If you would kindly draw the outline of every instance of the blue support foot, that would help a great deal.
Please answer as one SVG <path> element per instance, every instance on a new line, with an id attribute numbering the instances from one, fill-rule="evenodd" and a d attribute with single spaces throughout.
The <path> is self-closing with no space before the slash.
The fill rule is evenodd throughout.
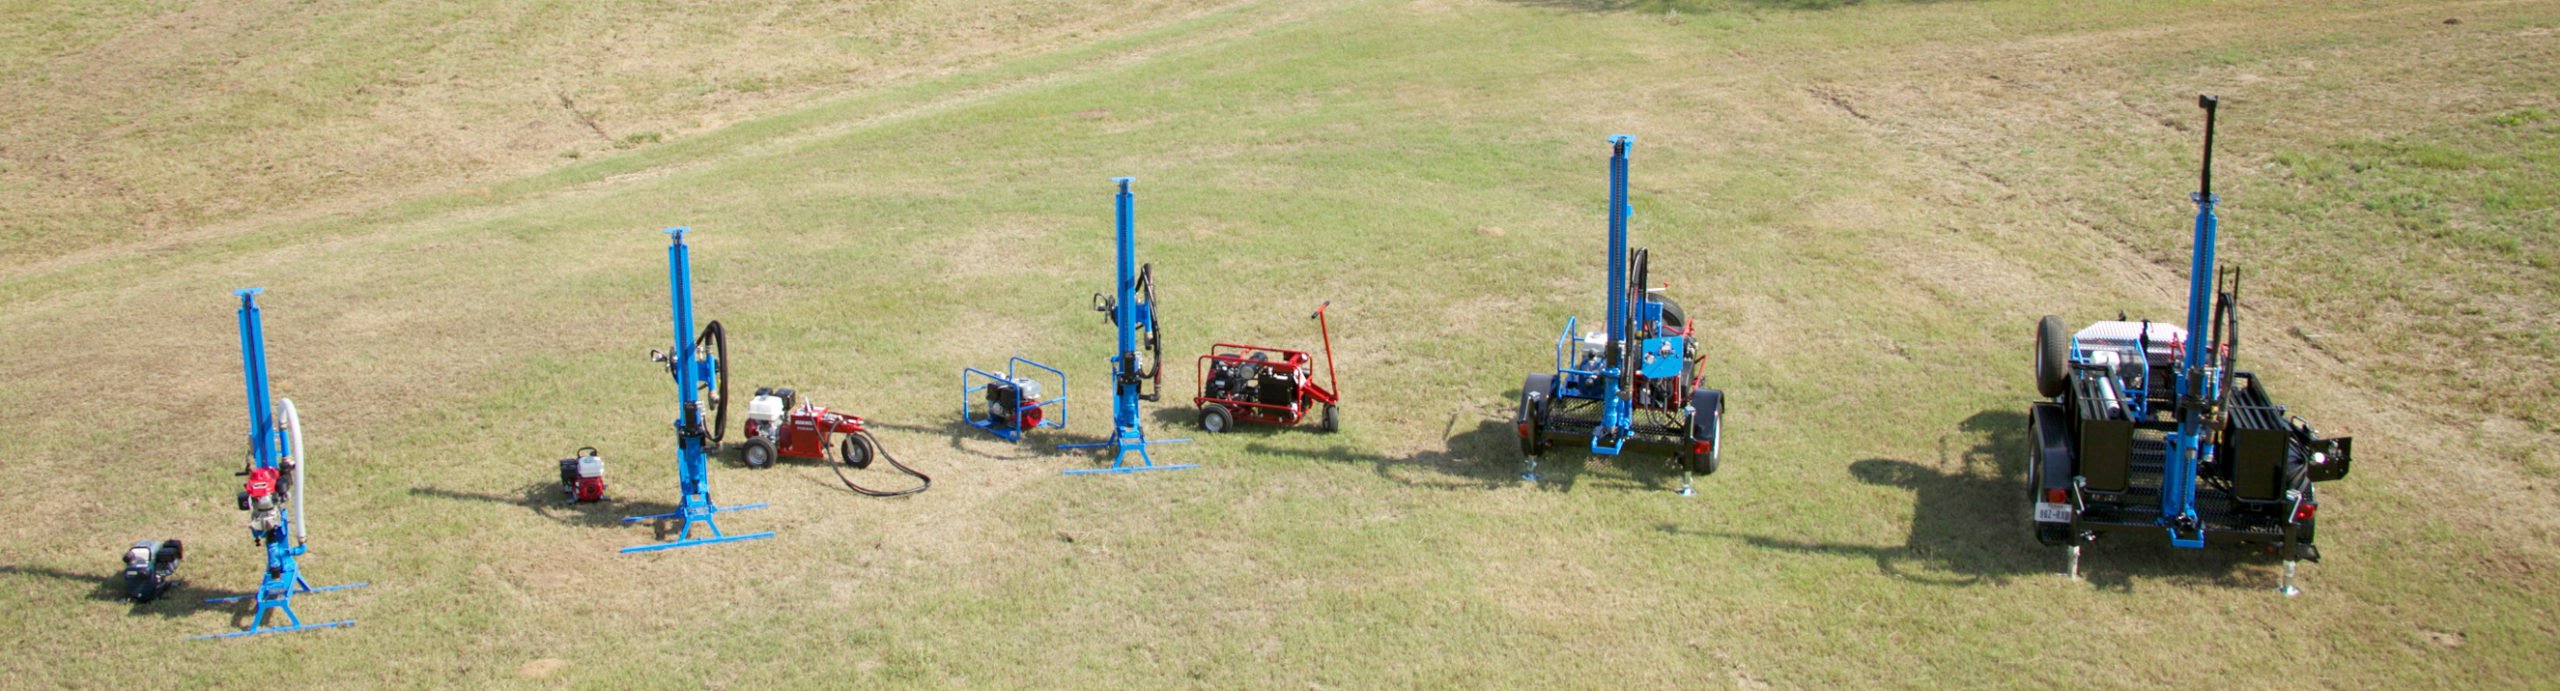
<path id="1" fill-rule="evenodd" d="M 1176 470 L 1196 468 L 1198 464 L 1156 465 L 1145 447 L 1157 444 L 1183 443 L 1193 441 L 1186 438 L 1147 441 L 1143 436 L 1132 434 L 1112 441 L 1058 445 L 1059 450 L 1073 450 L 1097 448 L 1116 448 L 1112 466 L 1105 468 L 1081 468 L 1064 470 L 1061 474 L 1076 475 L 1103 474 L 1122 474 L 1158 470 Z M 1134 450 L 1141 457 L 1142 465 L 1125 465 L 1126 456 Z"/>
<path id="2" fill-rule="evenodd" d="M 769 538 L 777 534 L 771 531 L 749 534 L 729 535 L 722 532 L 713 517 L 717 513 L 740 511 L 767 507 L 767 503 L 761 503 L 724 507 L 706 505 L 670 513 L 627 517 L 621 520 L 625 524 L 651 520 L 680 519 L 684 521 L 678 539 L 664 543 L 627 547 L 618 551 L 625 554 L 673 549 L 712 544 Z M 706 527 L 712 532 L 710 537 L 696 538 L 692 535 L 696 523 Z"/>

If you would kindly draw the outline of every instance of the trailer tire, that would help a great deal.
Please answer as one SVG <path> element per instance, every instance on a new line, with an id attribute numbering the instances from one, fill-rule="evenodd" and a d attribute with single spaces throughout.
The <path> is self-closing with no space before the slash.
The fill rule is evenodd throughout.
<path id="1" fill-rule="evenodd" d="M 1699 389 L 1691 393 L 1690 403 L 1694 411 L 1691 423 L 1691 436 L 1693 441 L 1706 441 L 1709 449 L 1702 455 L 1690 450 L 1681 454 L 1688 470 L 1700 475 L 1712 475 L 1720 468 L 1721 440 L 1721 421 L 1725 411 L 1724 399 L 1721 390 Z"/>
<path id="2" fill-rule="evenodd" d="M 760 469 L 771 467 L 775 461 L 777 449 L 771 440 L 761 437 L 755 437 L 745 441 L 742 453 L 743 460 L 749 467 Z"/>
<path id="3" fill-rule="evenodd" d="M 1334 433 L 1339 431 L 1340 427 L 1336 405 L 1328 403 L 1323 406 L 1320 421 L 1320 430 L 1326 433 Z"/>
<path id="4" fill-rule="evenodd" d="M 1525 457 L 1538 457 L 1544 449 L 1548 399 L 1554 388 L 1552 374 L 1530 374 L 1524 379 L 1519 406 L 1516 412 L 1514 422 L 1522 429 L 1519 433 L 1522 452 Z"/>
<path id="5" fill-rule="evenodd" d="M 1233 428 L 1233 415 L 1223 404 L 1211 403 L 1203 406 L 1199 413 L 1199 427 L 1205 432 L 1212 434 L 1222 434 Z"/>
<path id="6" fill-rule="evenodd" d="M 2064 393 L 2069 367 L 2069 338 L 2061 318 L 2055 315 L 2046 315 L 2040 321 L 2037 328 L 2037 352 L 2035 366 L 2035 380 L 2038 393 L 2046 398 L 2058 397 Z"/>
<path id="7" fill-rule="evenodd" d="M 857 472 L 862 468 L 870 468 L 870 458 L 877 455 L 870 446 L 870 435 L 845 435 L 845 439 L 835 445 L 835 458 L 839 461 L 845 461 L 845 468 L 854 468 Z"/>

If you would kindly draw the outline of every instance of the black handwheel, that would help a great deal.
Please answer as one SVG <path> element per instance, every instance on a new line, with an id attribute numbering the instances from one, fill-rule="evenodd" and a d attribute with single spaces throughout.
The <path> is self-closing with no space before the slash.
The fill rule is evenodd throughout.
<path id="1" fill-rule="evenodd" d="M 865 469 L 870 465 L 875 455 L 872 441 L 864 434 L 845 434 L 839 444 L 839 459 L 848 467 L 856 469 Z"/>
<path id="2" fill-rule="evenodd" d="M 1336 404 L 1324 404 L 1320 420 L 1320 428 L 1323 432 L 1330 433 L 1338 432 L 1340 428 Z"/>
<path id="3" fill-rule="evenodd" d="M 745 443 L 743 453 L 743 458 L 748 467 L 760 469 L 770 467 L 774 463 L 776 456 L 776 449 L 772 441 L 762 437 L 749 438 Z"/>
<path id="4" fill-rule="evenodd" d="M 2035 365 L 2035 382 L 2039 394 L 2047 398 L 2058 397 L 2065 392 L 2069 358 L 2069 337 L 2059 316 L 2047 315 L 2040 320 L 2037 329 L 2037 359 Z"/>
<path id="5" fill-rule="evenodd" d="M 712 444 L 720 444 L 724 440 L 728 405 L 729 358 L 726 349 L 725 328 L 715 319 L 708 323 L 697 339 L 695 349 L 697 357 L 706 345 L 712 350 L 714 364 L 714 381 L 702 384 L 706 389 L 706 399 L 711 409 L 713 419 L 708 430 L 708 441 Z"/>
<path id="6" fill-rule="evenodd" d="M 1233 417 L 1225 405 L 1214 403 L 1210 403 L 1202 407 L 1199 413 L 1199 426 L 1203 431 L 1214 434 L 1223 433 L 1229 430 L 1233 423 Z"/>

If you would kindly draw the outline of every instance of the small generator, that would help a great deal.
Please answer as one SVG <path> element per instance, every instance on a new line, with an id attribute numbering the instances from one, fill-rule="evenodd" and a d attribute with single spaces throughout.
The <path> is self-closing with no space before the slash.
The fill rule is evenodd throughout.
<path id="1" fill-rule="evenodd" d="M 138 541 L 123 554 L 124 597 L 138 604 L 154 600 L 171 588 L 175 570 L 184 553 L 182 542 L 175 538 L 161 541 Z"/>
<path id="2" fill-rule="evenodd" d="M 604 500 L 607 484 L 604 478 L 604 463 L 595 447 L 580 447 L 572 458 L 559 459 L 560 489 L 571 503 L 590 503 Z"/>

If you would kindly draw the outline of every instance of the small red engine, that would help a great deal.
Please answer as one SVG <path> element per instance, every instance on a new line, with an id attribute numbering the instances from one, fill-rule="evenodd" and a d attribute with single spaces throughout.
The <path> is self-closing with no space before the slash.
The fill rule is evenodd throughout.
<path id="1" fill-rule="evenodd" d="M 571 502 L 578 503 L 597 502 L 605 499 L 606 482 L 604 478 L 604 464 L 594 447 L 581 447 L 575 457 L 559 460 L 561 489 Z"/>

